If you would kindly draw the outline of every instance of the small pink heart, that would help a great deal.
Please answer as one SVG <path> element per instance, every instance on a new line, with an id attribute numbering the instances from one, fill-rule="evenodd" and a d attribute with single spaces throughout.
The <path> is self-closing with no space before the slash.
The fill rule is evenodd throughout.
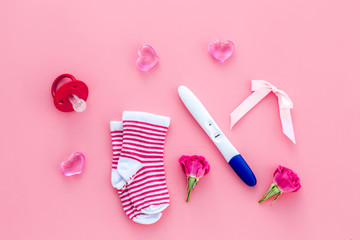
<path id="1" fill-rule="evenodd" d="M 221 63 L 222 63 L 232 55 L 234 51 L 235 46 L 233 42 L 229 40 L 224 41 L 214 40 L 209 45 L 209 51 L 212 56 L 218 61 Z"/>
<path id="2" fill-rule="evenodd" d="M 159 62 L 159 58 L 156 53 L 154 49 L 151 46 L 147 45 L 143 45 L 138 51 L 139 57 L 136 62 L 138 68 L 142 71 L 147 71 L 157 64 Z"/>
<path id="3" fill-rule="evenodd" d="M 68 160 L 65 161 L 61 163 L 60 168 L 61 173 L 66 176 L 70 176 L 82 173 L 85 161 L 85 157 L 82 153 L 78 152 L 72 154 L 71 155 Z"/>

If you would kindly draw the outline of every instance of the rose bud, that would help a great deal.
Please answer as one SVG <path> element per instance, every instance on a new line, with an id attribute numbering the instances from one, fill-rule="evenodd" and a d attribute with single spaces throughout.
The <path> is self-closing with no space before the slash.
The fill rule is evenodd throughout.
<path id="1" fill-rule="evenodd" d="M 271 197 L 276 195 L 275 200 L 274 198 L 273 203 L 276 201 L 279 196 L 283 193 L 294 192 L 298 191 L 301 187 L 300 182 L 300 180 L 296 173 L 289 169 L 280 165 L 279 165 L 277 169 L 275 171 L 273 175 L 273 183 L 268 191 L 264 194 L 262 199 L 258 202 L 260 203 L 265 200 Z"/>
<path id="2" fill-rule="evenodd" d="M 187 193 L 188 193 L 186 202 L 190 201 L 189 200 L 190 194 L 193 189 L 200 178 L 204 176 L 209 173 L 210 167 L 210 166 L 204 157 L 195 155 L 193 156 L 182 156 L 179 160 L 179 162 L 183 170 L 183 171 L 187 177 Z"/>

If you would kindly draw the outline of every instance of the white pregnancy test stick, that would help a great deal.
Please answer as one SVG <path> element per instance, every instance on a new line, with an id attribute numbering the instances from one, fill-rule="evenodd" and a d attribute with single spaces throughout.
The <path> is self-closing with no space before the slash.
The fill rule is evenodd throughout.
<path id="1" fill-rule="evenodd" d="M 199 100 L 188 88 L 184 86 L 180 86 L 178 89 L 178 93 L 181 99 L 188 110 L 214 143 L 221 153 L 225 159 L 231 166 L 237 174 L 247 185 L 252 186 L 256 186 L 256 179 L 252 171 L 245 161 L 236 149 L 230 142 L 220 129 L 216 123 L 206 109 Z"/>

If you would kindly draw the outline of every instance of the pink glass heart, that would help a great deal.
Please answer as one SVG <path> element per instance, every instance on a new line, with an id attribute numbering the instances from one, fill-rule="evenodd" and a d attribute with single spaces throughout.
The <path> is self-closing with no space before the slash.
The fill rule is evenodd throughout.
<path id="1" fill-rule="evenodd" d="M 156 53 L 154 49 L 151 46 L 147 45 L 143 45 L 138 51 L 139 57 L 136 62 L 138 68 L 142 71 L 147 71 L 149 70 L 159 62 L 159 58 Z"/>
<path id="2" fill-rule="evenodd" d="M 74 153 L 69 157 L 69 159 L 61 163 L 60 168 L 61 173 L 66 176 L 70 176 L 82 173 L 85 161 L 85 157 L 82 153 L 78 152 Z"/>
<path id="3" fill-rule="evenodd" d="M 221 63 L 222 63 L 232 55 L 234 51 L 235 46 L 233 42 L 229 40 L 224 41 L 214 40 L 209 45 L 209 51 L 212 56 L 218 61 Z"/>

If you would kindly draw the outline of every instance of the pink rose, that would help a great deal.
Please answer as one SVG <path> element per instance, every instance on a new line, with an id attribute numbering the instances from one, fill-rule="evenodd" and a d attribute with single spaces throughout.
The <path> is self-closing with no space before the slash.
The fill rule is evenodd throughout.
<path id="1" fill-rule="evenodd" d="M 179 160 L 179 162 L 183 170 L 183 171 L 187 177 L 187 190 L 188 194 L 186 202 L 187 201 L 188 202 L 190 195 L 190 194 L 194 187 L 201 177 L 202 177 L 209 173 L 210 167 L 210 166 L 204 157 L 195 155 L 193 156 L 182 156 Z"/>
<path id="2" fill-rule="evenodd" d="M 296 173 L 289 169 L 280 165 L 279 165 L 277 169 L 275 171 L 273 175 L 273 179 L 274 183 L 273 183 L 268 191 L 264 194 L 262 199 L 258 202 L 260 203 L 265 200 L 272 196 L 276 196 L 273 202 L 275 202 L 279 196 L 283 193 L 294 192 L 298 191 L 301 187 L 300 182 L 300 180 Z"/>
<path id="3" fill-rule="evenodd" d="M 273 175 L 273 179 L 274 183 L 278 186 L 282 193 L 290 192 L 294 192 L 298 191 L 301 187 L 300 182 L 300 180 L 296 173 L 289 169 L 280 165 L 279 165 L 277 169 L 275 171 Z"/>
<path id="4" fill-rule="evenodd" d="M 183 155 L 179 160 L 183 170 L 186 175 L 195 178 L 200 178 L 207 174 L 210 170 L 210 166 L 204 157 L 195 155 L 193 156 L 187 156 Z"/>

